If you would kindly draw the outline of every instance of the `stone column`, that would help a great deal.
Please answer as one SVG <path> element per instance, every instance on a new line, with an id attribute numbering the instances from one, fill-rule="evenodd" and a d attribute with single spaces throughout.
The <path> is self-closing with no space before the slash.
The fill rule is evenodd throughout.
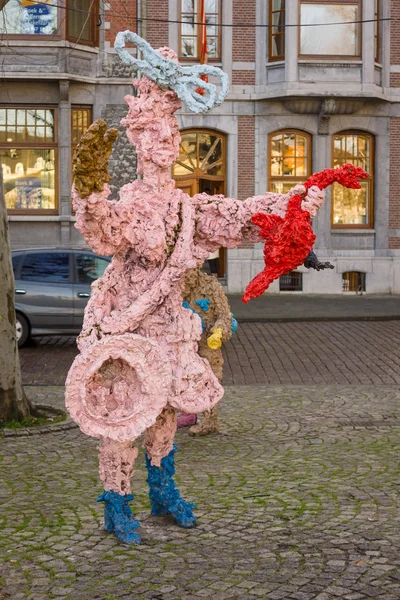
<path id="1" fill-rule="evenodd" d="M 69 81 L 59 81 L 60 95 L 58 118 L 58 152 L 59 176 L 58 180 L 59 200 L 59 207 L 61 234 L 61 245 L 68 245 L 70 242 L 70 233 L 71 197 L 70 193 L 71 187 L 71 104 L 69 98 Z"/>
<path id="2" fill-rule="evenodd" d="M 298 82 L 298 53 L 299 29 L 298 27 L 290 27 L 285 30 L 285 81 L 292 84 L 290 87 L 298 87 L 292 85 L 294 82 Z M 292 2 L 286 2 L 286 25 L 298 24 L 299 19 L 299 9 L 298 2 Z"/>
<path id="3" fill-rule="evenodd" d="M 363 65 L 362 70 L 363 78 L 363 91 L 373 91 L 374 87 L 375 63 L 375 25 L 374 21 L 375 15 L 375 0 L 364 0 L 362 4 L 362 18 L 365 22 L 362 25 L 362 55 Z"/>
<path id="4" fill-rule="evenodd" d="M 314 230 L 317 236 L 316 245 L 317 255 L 326 256 L 331 255 L 331 188 L 325 189 L 326 201 L 319 211 L 317 216 L 313 223 Z M 332 159 L 331 154 L 331 136 L 327 135 L 315 135 L 313 138 L 313 171 L 318 172 L 331 166 Z"/>

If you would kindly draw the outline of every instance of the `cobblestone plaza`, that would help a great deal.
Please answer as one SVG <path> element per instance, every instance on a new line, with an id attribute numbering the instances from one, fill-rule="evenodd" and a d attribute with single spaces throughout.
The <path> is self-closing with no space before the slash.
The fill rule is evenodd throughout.
<path id="1" fill-rule="evenodd" d="M 178 432 L 177 478 L 184 498 L 196 501 L 199 526 L 193 530 L 182 530 L 166 517 L 150 517 L 144 458 L 140 453 L 133 484 L 135 513 L 141 521 L 142 546 L 123 546 L 103 530 L 102 506 L 94 502 L 99 491 L 96 443 L 74 428 L 33 435 L 17 435 L 1 439 L 1 598 L 41 600 L 56 598 L 71 600 L 155 599 L 164 600 L 211 598 L 319 600 L 381 598 L 387 600 L 400 598 L 400 541 L 398 512 L 400 395 L 398 388 L 400 322 L 353 323 L 243 324 L 235 343 L 227 346 L 226 382 L 239 378 L 238 385 L 227 385 L 221 411 L 224 434 L 192 439 L 186 429 Z M 42 377 L 61 378 L 75 351 L 69 341 L 40 340 L 38 344 L 21 351 L 26 381 L 30 359 L 32 368 L 29 384 L 34 380 L 34 356 L 42 355 Z M 43 385 L 26 387 L 29 395 L 44 404 L 63 405 L 63 387 Z M 244 366 L 239 369 L 235 361 L 246 364 L 240 353 L 245 353 L 254 381 Z M 239 385 L 259 382 L 273 385 Z M 49 360 L 58 354 L 57 365 Z M 258 351 L 258 366 L 253 362 Z"/>

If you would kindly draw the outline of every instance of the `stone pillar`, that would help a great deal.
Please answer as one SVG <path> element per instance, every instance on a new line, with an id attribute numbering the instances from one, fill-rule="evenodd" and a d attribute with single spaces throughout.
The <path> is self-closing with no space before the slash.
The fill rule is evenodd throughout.
<path id="1" fill-rule="evenodd" d="M 291 27 L 286 29 L 285 34 L 285 81 L 291 83 L 298 82 L 298 44 L 300 32 L 298 27 Z M 298 2 L 286 2 L 286 24 L 288 25 L 297 24 L 299 20 L 299 9 Z M 297 87 L 292 85 L 291 87 Z"/>
<path id="2" fill-rule="evenodd" d="M 375 0 L 364 0 L 362 4 L 362 18 L 365 21 L 362 25 L 362 54 L 363 66 L 362 70 L 363 76 L 363 91 L 373 90 L 374 86 L 375 64 L 375 25 L 374 21 L 375 15 Z"/>
<path id="3" fill-rule="evenodd" d="M 325 190 L 326 200 L 323 206 L 322 206 L 313 222 L 313 228 L 317 236 L 316 245 L 317 255 L 326 256 L 331 255 L 331 187 Z M 331 136 L 325 135 L 315 135 L 313 139 L 313 171 L 317 172 L 330 167 L 332 163 L 331 148 Z"/>
<path id="4" fill-rule="evenodd" d="M 68 245 L 70 242 L 71 195 L 70 194 L 72 177 L 71 174 L 71 104 L 69 98 L 69 81 L 59 81 L 60 96 L 58 118 L 58 163 L 59 167 L 58 172 L 59 210 L 61 231 L 60 236 L 62 245 Z"/>

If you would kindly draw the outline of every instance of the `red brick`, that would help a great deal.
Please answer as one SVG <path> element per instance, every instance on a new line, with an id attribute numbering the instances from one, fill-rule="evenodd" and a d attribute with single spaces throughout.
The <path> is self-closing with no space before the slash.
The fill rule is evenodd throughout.
<path id="1" fill-rule="evenodd" d="M 390 119 L 390 176 L 389 199 L 389 228 L 400 229 L 400 196 L 399 192 L 400 186 L 400 117 L 394 117 Z M 392 238 L 395 242 L 398 238 Z"/>
<path id="2" fill-rule="evenodd" d="M 137 15 L 136 9 L 137 7 L 137 0 L 110 0 L 110 11 L 104 11 L 104 18 L 106 22 L 110 22 L 110 29 L 105 30 L 105 40 L 109 42 L 113 46 L 115 39 L 117 33 L 128 29 L 135 32 L 137 25 L 136 21 Z"/>
<path id="3" fill-rule="evenodd" d="M 390 15 L 392 19 L 398 19 L 396 20 L 392 20 L 390 24 L 390 46 L 391 64 L 400 64 L 400 28 L 399 24 L 400 14 L 400 0 L 391 0 L 391 13 Z"/>
<path id="4" fill-rule="evenodd" d="M 255 124 L 253 115 L 242 115 L 238 117 L 238 198 L 242 200 L 253 195 L 254 195 L 255 161 Z"/>
<path id="5" fill-rule="evenodd" d="M 255 62 L 256 31 L 254 27 L 233 27 L 232 55 L 233 61 L 251 62 Z M 256 23 L 256 0 L 232 0 L 232 17 L 234 26 L 243 23 L 252 24 Z"/>
<path id="6" fill-rule="evenodd" d="M 232 72 L 232 85 L 255 85 L 255 71 L 249 70 L 238 70 Z"/>

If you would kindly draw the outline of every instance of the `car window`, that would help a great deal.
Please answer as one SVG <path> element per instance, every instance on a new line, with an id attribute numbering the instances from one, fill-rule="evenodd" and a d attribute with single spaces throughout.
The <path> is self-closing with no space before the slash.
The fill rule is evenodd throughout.
<path id="1" fill-rule="evenodd" d="M 19 266 L 23 257 L 23 256 L 21 253 L 20 255 L 16 255 L 12 256 L 12 264 L 14 276 L 14 278 L 17 278 L 19 269 Z"/>
<path id="2" fill-rule="evenodd" d="M 109 263 L 106 259 L 98 257 L 94 255 L 90 254 L 78 254 L 76 257 L 78 280 L 79 283 L 90 284 L 97 279 L 103 275 L 105 270 Z"/>
<path id="3" fill-rule="evenodd" d="M 50 283 L 67 283 L 69 280 L 69 257 L 68 253 L 32 253 L 26 255 L 22 266 L 20 278 L 23 280 Z"/>

